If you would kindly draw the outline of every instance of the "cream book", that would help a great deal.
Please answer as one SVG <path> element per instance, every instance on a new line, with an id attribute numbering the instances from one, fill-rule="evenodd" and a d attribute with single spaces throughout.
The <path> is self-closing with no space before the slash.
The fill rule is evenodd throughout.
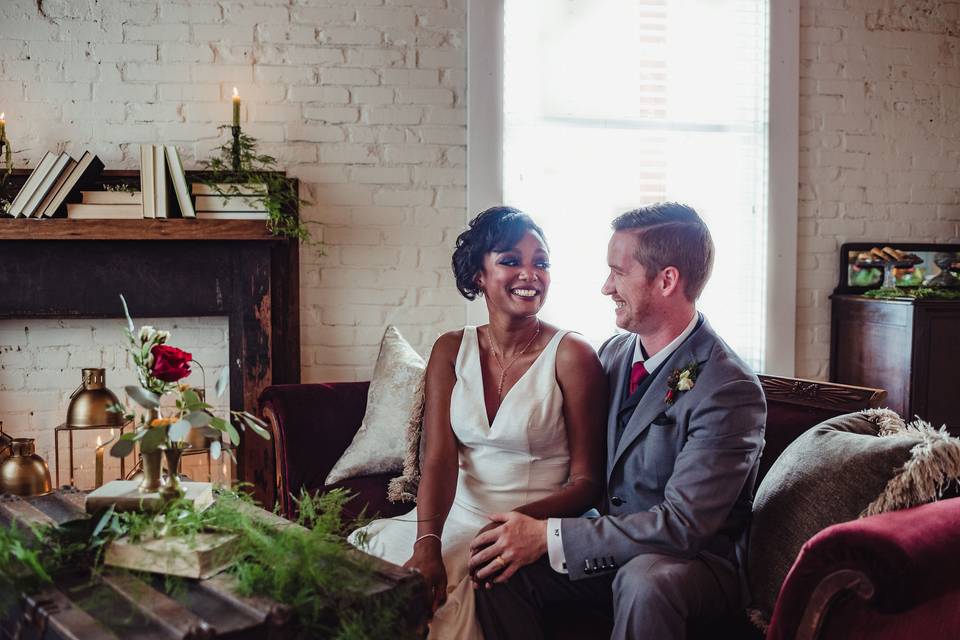
<path id="1" fill-rule="evenodd" d="M 68 180 L 78 163 L 74 159 L 70 158 L 57 180 L 49 190 L 47 194 L 34 211 L 33 217 L 38 218 L 44 217 L 48 208 L 58 198 L 60 191 Z"/>
<path id="2" fill-rule="evenodd" d="M 74 198 L 77 188 L 91 185 L 104 169 L 103 162 L 89 151 L 85 151 L 64 182 L 53 199 L 42 213 L 43 217 L 52 217 L 59 214 L 64 208 L 63 203 Z"/>
<path id="3" fill-rule="evenodd" d="M 92 514 L 113 504 L 116 511 L 122 511 L 159 508 L 164 502 L 159 493 L 139 493 L 139 481 L 116 480 L 107 483 L 87 495 L 85 505 L 86 511 Z M 196 510 L 203 510 L 214 502 L 212 483 L 196 482 L 181 482 L 185 494 L 183 498 L 193 503 Z"/>
<path id="4" fill-rule="evenodd" d="M 181 217 L 186 218 L 195 218 L 196 215 L 187 185 L 186 176 L 177 148 L 173 145 L 165 145 L 166 156 L 171 180 L 181 213 Z"/>
<path id="5" fill-rule="evenodd" d="M 265 203 L 262 198 L 255 196 L 196 196 L 196 211 L 230 211 L 235 212 L 266 211 Z"/>
<path id="6" fill-rule="evenodd" d="M 224 533 L 201 533 L 191 538 L 175 537 L 146 539 L 135 543 L 124 537 L 114 541 L 107 546 L 104 561 L 106 565 L 139 571 L 144 571 L 197 579 L 206 579 L 218 573 L 233 562 L 237 553 L 236 535 Z"/>
<path id="7" fill-rule="evenodd" d="M 235 184 L 225 183 L 210 185 L 199 183 L 192 183 L 190 192 L 194 195 L 218 195 L 225 194 L 229 195 L 248 196 L 263 195 L 267 193 L 267 185 L 260 183 L 241 183 Z"/>
<path id="8" fill-rule="evenodd" d="M 22 212 L 23 217 L 33 217 L 41 203 L 44 201 L 51 190 L 69 164 L 72 159 L 66 152 L 62 152 L 56 159 L 53 165 L 44 177 L 39 183 L 31 196 L 24 205 Z"/>
<path id="9" fill-rule="evenodd" d="M 21 216 L 24 206 L 31 197 L 38 186 L 56 161 L 58 156 L 50 152 L 46 152 L 36 167 L 31 173 L 20 190 L 14 198 L 8 209 L 8 214 L 14 217 Z"/>
<path id="10" fill-rule="evenodd" d="M 134 192 L 124 191 L 82 191 L 82 204 L 89 204 L 110 205 L 131 204 L 136 204 L 138 205 L 142 203 L 142 192 L 138 191 Z"/>
<path id="11" fill-rule="evenodd" d="M 92 204 L 67 204 L 67 218 L 72 219 L 143 219 L 143 208 L 141 204 L 118 204 L 114 205 Z"/>
<path id="12" fill-rule="evenodd" d="M 236 220 L 268 220 L 268 213 L 264 211 L 250 211 L 246 212 L 242 211 L 198 211 L 195 216 L 199 219 Z"/>
<path id="13" fill-rule="evenodd" d="M 155 207 L 156 207 L 155 196 L 154 154 L 153 145 L 149 144 L 140 144 L 140 157 L 141 163 L 140 172 L 143 212 L 143 218 L 156 218 Z"/>
<path id="14" fill-rule="evenodd" d="M 155 218 L 169 218 L 167 192 L 166 166 L 164 147 L 160 144 L 153 145 L 154 153 L 154 172 L 155 179 L 154 183 L 155 197 Z"/>

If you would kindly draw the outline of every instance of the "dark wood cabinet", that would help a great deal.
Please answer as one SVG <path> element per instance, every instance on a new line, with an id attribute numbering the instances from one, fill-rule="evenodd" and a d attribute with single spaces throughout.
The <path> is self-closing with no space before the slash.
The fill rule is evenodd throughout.
<path id="1" fill-rule="evenodd" d="M 830 381 L 883 389 L 887 391 L 887 406 L 909 420 L 917 416 L 938 427 L 945 423 L 952 434 L 960 434 L 960 386 L 957 368 L 960 363 L 960 300 L 871 299 L 859 295 L 837 294 L 832 297 Z"/>

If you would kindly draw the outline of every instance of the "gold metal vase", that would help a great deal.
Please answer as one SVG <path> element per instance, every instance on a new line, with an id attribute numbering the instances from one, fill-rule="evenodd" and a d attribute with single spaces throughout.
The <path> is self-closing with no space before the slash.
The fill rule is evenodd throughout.
<path id="1" fill-rule="evenodd" d="M 191 447 L 188 443 L 176 442 L 168 445 L 162 450 L 166 465 L 167 472 L 159 493 L 166 500 L 173 500 L 182 497 L 185 493 L 180 481 L 180 465 L 183 451 Z"/>
<path id="2" fill-rule="evenodd" d="M 162 452 L 159 448 L 149 452 L 141 451 L 140 455 L 142 466 L 142 474 L 141 483 L 138 488 L 139 492 L 144 493 L 151 493 L 159 491 L 161 487 L 161 474 Z"/>
<path id="3" fill-rule="evenodd" d="M 35 440 L 28 438 L 13 438 L 10 445 L 11 455 L 0 466 L 0 493 L 7 493 L 24 497 L 43 495 L 51 492 L 52 486 L 49 470 L 43 459 L 35 453 Z"/>

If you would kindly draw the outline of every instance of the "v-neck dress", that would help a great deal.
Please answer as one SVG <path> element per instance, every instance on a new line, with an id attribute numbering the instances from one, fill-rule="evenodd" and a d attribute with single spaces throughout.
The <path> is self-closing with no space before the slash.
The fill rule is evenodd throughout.
<path id="1" fill-rule="evenodd" d="M 488 514 L 508 511 L 556 492 L 569 478 L 569 450 L 563 412 L 563 397 L 556 378 L 556 356 L 558 347 L 566 331 L 558 331 L 529 368 L 503 398 L 491 425 L 487 417 L 476 327 L 466 326 L 455 364 L 456 381 L 451 395 L 450 422 L 459 446 L 459 469 L 456 493 L 442 532 L 442 554 L 448 579 L 448 600 L 435 615 L 430 626 L 430 638 L 442 640 L 481 639 L 482 635 L 475 613 L 473 594 L 467 569 L 470 543 L 480 529 L 489 523 Z M 376 520 L 351 536 L 353 542 L 361 530 L 366 536 L 366 551 L 397 564 L 403 564 L 411 557 L 416 536 L 418 512 L 416 508 L 407 514 L 395 518 Z"/>

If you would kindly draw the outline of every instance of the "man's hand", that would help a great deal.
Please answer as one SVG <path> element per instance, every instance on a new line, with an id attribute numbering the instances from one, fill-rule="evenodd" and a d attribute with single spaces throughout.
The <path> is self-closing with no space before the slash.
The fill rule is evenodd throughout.
<path id="1" fill-rule="evenodd" d="M 547 551 L 547 533 L 545 520 L 538 520 L 516 512 L 490 515 L 492 528 L 485 527 L 471 543 L 471 557 L 469 563 L 469 569 L 476 582 L 483 582 L 495 576 L 493 582 L 505 582 L 522 567 L 535 561 Z"/>

